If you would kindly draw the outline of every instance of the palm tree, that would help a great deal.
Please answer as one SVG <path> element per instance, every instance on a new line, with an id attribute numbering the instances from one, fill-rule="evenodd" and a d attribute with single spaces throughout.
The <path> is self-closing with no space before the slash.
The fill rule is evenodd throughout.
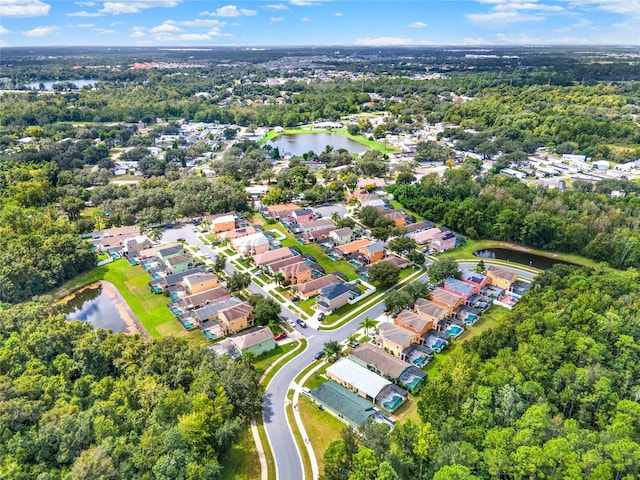
<path id="1" fill-rule="evenodd" d="M 348 341 L 348 345 L 352 346 L 357 345 L 359 336 L 359 335 L 355 333 L 351 335 L 350 335 L 347 340 Z"/>
<path id="2" fill-rule="evenodd" d="M 274 273 L 273 277 L 275 281 L 278 285 L 282 285 L 285 281 L 285 277 L 283 273 L 279 271 L 278 271 Z"/>
<path id="3" fill-rule="evenodd" d="M 368 317 L 364 317 L 366 318 L 358 324 L 359 327 L 365 329 L 365 335 L 368 336 L 369 334 L 369 329 L 373 328 L 378 324 L 374 320 Z"/>
<path id="4" fill-rule="evenodd" d="M 155 242 L 159 241 L 162 237 L 162 231 L 158 228 L 154 228 L 149 232 L 148 237 L 154 242 Z"/>

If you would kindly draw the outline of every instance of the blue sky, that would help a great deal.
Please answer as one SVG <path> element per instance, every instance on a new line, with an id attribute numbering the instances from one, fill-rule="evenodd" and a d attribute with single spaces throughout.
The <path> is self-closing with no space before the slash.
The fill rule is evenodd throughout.
<path id="1" fill-rule="evenodd" d="M 593 44 L 640 45 L 640 0 L 388 0 L 285 0 L 247 1 L 173 0 L 80 1 L 68 0 L 0 0 L 0 46 L 48 46 L 71 45 L 137 46 L 312 45 L 535 45 L 562 44 L 585 45 Z"/>

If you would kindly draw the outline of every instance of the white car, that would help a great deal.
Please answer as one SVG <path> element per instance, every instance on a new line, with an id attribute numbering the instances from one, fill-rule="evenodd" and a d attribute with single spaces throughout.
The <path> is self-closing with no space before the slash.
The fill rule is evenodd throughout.
<path id="1" fill-rule="evenodd" d="M 289 318 L 288 320 L 287 318 L 287 322 L 290 326 L 295 327 L 296 323 L 297 322 L 293 319 Z"/>

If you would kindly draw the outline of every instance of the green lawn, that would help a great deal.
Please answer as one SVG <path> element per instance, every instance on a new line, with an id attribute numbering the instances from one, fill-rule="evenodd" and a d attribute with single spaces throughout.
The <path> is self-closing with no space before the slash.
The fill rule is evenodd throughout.
<path id="1" fill-rule="evenodd" d="M 313 478 L 313 474 L 309 456 L 305 447 L 305 443 L 301 433 L 297 426 L 293 411 L 292 404 L 289 403 L 286 408 L 286 415 L 294 437 L 299 449 L 303 465 L 304 474 L 303 478 L 308 479 Z M 291 402 L 293 395 L 293 390 L 290 390 L 286 398 Z"/>
<path id="2" fill-rule="evenodd" d="M 251 427 L 247 425 L 247 428 L 241 432 L 238 443 L 232 446 L 231 450 L 221 457 L 220 461 L 223 468 L 222 480 L 252 480 L 260 477 L 260 461 L 257 452 L 256 446 L 251 433 Z"/>
<path id="3" fill-rule="evenodd" d="M 294 246 L 299 248 L 303 254 L 311 255 L 315 258 L 317 263 L 325 269 L 325 273 L 328 274 L 337 271 L 344 273 L 350 281 L 358 278 L 352 265 L 348 264 L 346 260 L 334 261 L 327 257 L 324 250 L 317 244 L 302 244 L 295 240 L 295 239 L 288 235 L 286 240 L 281 241 L 282 247 L 287 247 Z"/>
<path id="4" fill-rule="evenodd" d="M 424 219 L 425 218 L 412 211 L 403 206 L 399 201 L 395 200 L 390 200 L 391 205 L 396 209 L 405 211 L 406 213 L 415 217 L 417 223 L 418 222 L 423 221 Z"/>
<path id="5" fill-rule="evenodd" d="M 124 259 L 118 259 L 111 263 L 96 268 L 69 281 L 53 294 L 60 297 L 80 286 L 100 280 L 105 280 L 114 284 L 138 318 L 151 337 L 158 338 L 165 336 L 171 336 L 184 337 L 191 345 L 205 346 L 209 343 L 200 331 L 186 332 L 180 324 L 170 312 L 167 307 L 169 300 L 167 296 L 151 293 L 148 284 L 152 277 L 139 265 L 133 267 Z"/>
<path id="6" fill-rule="evenodd" d="M 295 306 L 296 305 L 304 311 L 311 316 L 315 313 L 313 308 L 316 304 L 316 298 L 314 297 L 315 298 L 311 298 L 301 301 L 295 302 Z"/>
<path id="7" fill-rule="evenodd" d="M 295 349 L 299 344 L 295 342 L 291 342 L 283 345 L 279 345 L 273 350 L 267 353 L 256 358 L 254 362 L 254 366 L 257 372 L 261 375 L 265 372 L 268 367 L 277 361 L 277 359 Z"/>

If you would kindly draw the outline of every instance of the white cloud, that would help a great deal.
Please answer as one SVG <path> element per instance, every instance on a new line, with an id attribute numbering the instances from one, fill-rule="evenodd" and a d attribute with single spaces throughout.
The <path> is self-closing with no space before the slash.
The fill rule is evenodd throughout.
<path id="1" fill-rule="evenodd" d="M 234 5 L 227 5 L 217 9 L 213 12 L 205 11 L 201 12 L 200 15 L 223 17 L 253 16 L 257 15 L 257 11 L 248 9 L 240 9 Z"/>
<path id="2" fill-rule="evenodd" d="M 299 21 L 304 22 L 309 22 L 312 20 L 308 17 L 303 17 L 299 19 L 301 20 Z"/>
<path id="3" fill-rule="evenodd" d="M 186 34 L 182 34 L 177 37 L 178 40 L 190 41 L 209 40 L 211 40 L 210 39 L 209 35 L 205 34 L 187 33 Z"/>
<path id="4" fill-rule="evenodd" d="M 40 0 L 0 0 L 0 17 L 36 17 L 48 15 L 51 5 L 43 2 Z"/>
<path id="5" fill-rule="evenodd" d="M 57 26 L 40 26 L 42 27 L 37 27 L 31 30 L 25 31 L 22 32 L 24 36 L 31 37 L 45 37 L 50 35 L 59 29 Z"/>
<path id="6" fill-rule="evenodd" d="M 500 33 L 496 35 L 497 43 L 524 45 L 557 45 L 561 44 L 580 45 L 595 43 L 584 38 L 570 37 L 546 38 L 540 38 L 532 37 L 525 33 L 514 34 L 512 35 Z"/>
<path id="7" fill-rule="evenodd" d="M 568 13 L 564 7 L 557 5 L 549 5 L 544 3 L 540 3 L 536 0 L 476 0 L 476 2 L 484 4 L 490 4 L 494 6 L 486 13 L 477 13 L 467 14 L 466 17 L 470 22 L 489 27 L 516 23 L 540 21 L 544 20 L 551 14 L 564 14 Z"/>
<path id="8" fill-rule="evenodd" d="M 116 33 L 116 30 L 112 29 L 100 28 L 94 28 L 93 30 L 101 34 L 112 34 Z"/>
<path id="9" fill-rule="evenodd" d="M 104 2 L 102 10 L 101 8 L 100 13 L 117 15 L 127 13 L 138 13 L 142 10 L 151 8 L 160 7 L 171 8 L 177 6 L 181 0 L 136 0 L 138 1 Z"/>
<path id="10" fill-rule="evenodd" d="M 166 22 L 150 29 L 151 34 L 152 33 L 171 32 L 181 32 L 182 30 L 177 26 Z"/>
<path id="11" fill-rule="evenodd" d="M 71 17 L 98 17 L 105 16 L 105 13 L 93 12 L 80 11 L 78 12 L 67 13 L 66 16 Z"/>
<path id="12" fill-rule="evenodd" d="M 344 16 L 343 15 L 343 13 L 339 12 L 335 13 L 335 16 L 340 17 Z"/>
<path id="13" fill-rule="evenodd" d="M 6 35 L 14 33 L 5 27 L 1 25 L 0 26 L 0 35 Z"/>
<path id="14" fill-rule="evenodd" d="M 208 35 L 212 36 L 229 37 L 233 37 L 233 35 L 229 33 L 225 33 L 221 32 L 219 28 L 214 28 L 207 32 Z"/>
<path id="15" fill-rule="evenodd" d="M 289 8 L 287 5 L 283 4 L 269 4 L 265 5 L 262 5 L 262 8 L 272 10 L 288 10 Z"/>
<path id="16" fill-rule="evenodd" d="M 76 27 L 83 28 L 91 28 L 97 26 L 94 24 L 77 24 Z"/>
<path id="17" fill-rule="evenodd" d="M 412 28 L 416 28 L 419 29 L 424 28 L 428 26 L 426 23 L 418 21 L 417 21 L 408 25 L 408 27 Z"/>
<path id="18" fill-rule="evenodd" d="M 315 6 L 320 5 L 320 2 L 324 1 L 328 1 L 326 0 L 316 0 L 312 1 L 308 0 L 291 0 L 288 2 L 292 5 L 297 6 Z"/>
<path id="19" fill-rule="evenodd" d="M 95 2 L 88 1 L 86 2 L 81 1 L 77 2 L 74 2 L 74 4 L 78 6 L 82 6 L 91 7 L 96 5 Z"/>
<path id="20" fill-rule="evenodd" d="M 463 40 L 463 44 L 466 45 L 485 45 L 489 43 L 486 39 L 478 37 L 477 38 L 469 37 L 465 37 Z"/>
<path id="21" fill-rule="evenodd" d="M 285 17 L 270 17 L 270 22 L 273 23 L 279 22 L 285 19 L 283 18 Z"/>
<path id="22" fill-rule="evenodd" d="M 380 36 L 382 37 L 368 37 L 357 39 L 355 43 L 358 45 L 369 46 L 389 46 L 406 45 L 410 45 L 414 44 L 413 40 L 409 38 Z"/>
<path id="23" fill-rule="evenodd" d="M 118 25 L 125 24 L 125 22 L 119 21 L 114 21 L 109 24 L 110 27 L 113 27 Z"/>
<path id="24" fill-rule="evenodd" d="M 147 36 L 145 27 L 134 26 L 133 28 L 132 26 L 132 34 L 128 36 L 132 38 L 142 38 Z"/>
<path id="25" fill-rule="evenodd" d="M 491 27 L 492 26 L 501 25 L 524 22 L 530 22 L 541 21 L 545 19 L 545 17 L 540 15 L 535 15 L 521 14 L 515 11 L 495 11 L 495 12 L 483 14 L 470 14 L 466 15 L 466 18 L 473 23 Z"/>

